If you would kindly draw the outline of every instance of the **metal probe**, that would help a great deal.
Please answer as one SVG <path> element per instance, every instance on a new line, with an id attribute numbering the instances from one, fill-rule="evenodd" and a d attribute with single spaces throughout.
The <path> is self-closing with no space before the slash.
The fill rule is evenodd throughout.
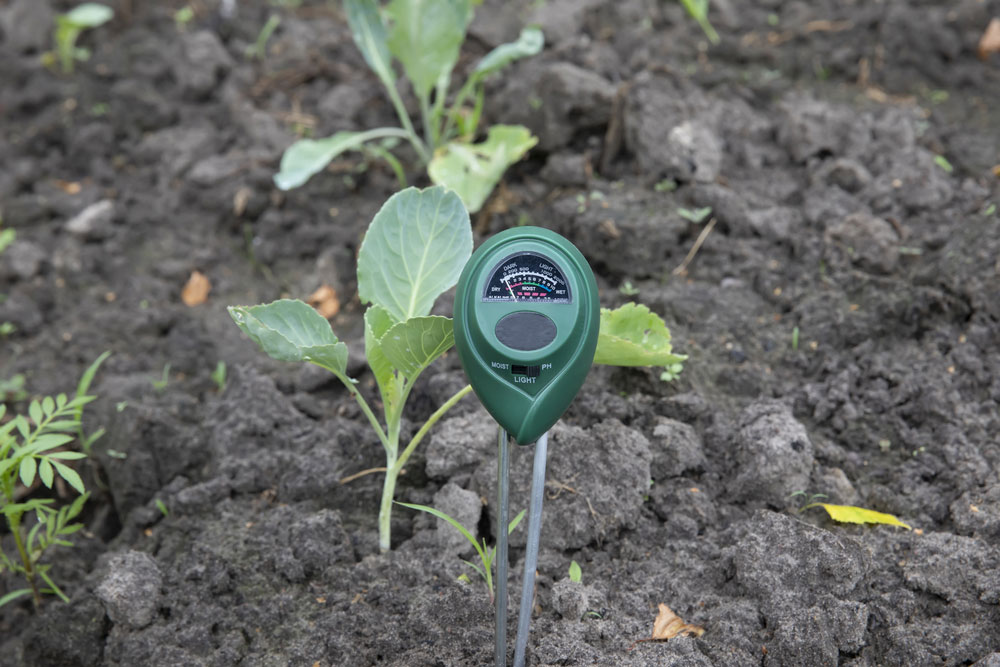
<path id="1" fill-rule="evenodd" d="M 544 493 L 548 435 L 546 431 L 537 441 L 535 447 L 529 516 L 528 532 L 518 624 L 514 660 L 514 667 L 524 667 L 526 647 L 529 633 L 535 586 L 535 573 L 537 566 Z"/>
<path id="2" fill-rule="evenodd" d="M 508 533 L 507 528 L 509 521 L 509 453 L 507 432 L 502 427 L 499 431 L 498 446 L 498 535 L 495 555 L 497 581 L 496 579 L 495 650 L 495 667 L 506 667 L 507 588 L 508 568 Z"/>

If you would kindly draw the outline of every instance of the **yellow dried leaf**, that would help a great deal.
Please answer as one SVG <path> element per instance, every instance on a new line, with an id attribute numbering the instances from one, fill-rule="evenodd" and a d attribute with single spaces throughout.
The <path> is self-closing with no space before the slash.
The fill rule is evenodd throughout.
<path id="1" fill-rule="evenodd" d="M 209 280 L 205 275 L 198 271 L 193 271 L 182 291 L 181 298 L 185 305 L 192 307 L 205 303 L 211 288 L 211 284 Z"/>
<path id="2" fill-rule="evenodd" d="M 980 39 L 978 46 L 977 52 L 980 59 L 985 60 L 993 53 L 1000 53 L 1000 18 L 995 17 L 991 20 Z"/>
<path id="3" fill-rule="evenodd" d="M 57 179 L 53 182 L 57 187 L 67 194 L 74 195 L 79 194 L 83 188 L 79 182 L 73 182 Z"/>
<path id="4" fill-rule="evenodd" d="M 654 641 L 664 641 L 679 636 L 690 636 L 699 637 L 703 635 L 705 631 L 703 627 L 692 625 L 685 622 L 670 609 L 666 604 L 659 603 L 659 612 L 654 622 L 652 637 L 636 640 L 629 650 L 633 649 L 636 643 Z"/>
<path id="5" fill-rule="evenodd" d="M 307 302 L 319 312 L 323 317 L 328 319 L 333 317 L 340 311 L 340 302 L 336 291 L 331 287 L 324 284 L 310 295 Z"/>
<path id="6" fill-rule="evenodd" d="M 237 190 L 233 198 L 233 214 L 237 217 L 241 217 L 246 210 L 249 201 L 252 194 L 252 190 L 245 186 Z"/>
<path id="7" fill-rule="evenodd" d="M 667 640 L 677 636 L 692 636 L 699 637 L 703 635 L 706 630 L 702 627 L 689 624 L 685 622 L 670 609 L 667 605 L 659 603 L 659 613 L 654 622 L 654 626 L 651 639 L 656 640 Z"/>
<path id="8" fill-rule="evenodd" d="M 822 503 L 815 503 L 805 506 L 802 510 L 814 507 L 823 507 L 832 519 L 839 522 L 863 524 L 871 523 L 900 526 L 909 530 L 912 528 L 893 515 L 872 510 L 851 506 Z"/>

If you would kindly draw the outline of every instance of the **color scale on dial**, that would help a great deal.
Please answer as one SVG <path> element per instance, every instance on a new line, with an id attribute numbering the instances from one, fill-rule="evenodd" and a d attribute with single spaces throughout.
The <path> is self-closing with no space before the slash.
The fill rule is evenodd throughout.
<path id="1" fill-rule="evenodd" d="M 555 262 L 541 254 L 532 252 L 522 252 L 507 257 L 494 268 L 484 290 L 482 300 L 488 302 L 523 302 L 572 303 L 570 290 L 562 271 Z"/>

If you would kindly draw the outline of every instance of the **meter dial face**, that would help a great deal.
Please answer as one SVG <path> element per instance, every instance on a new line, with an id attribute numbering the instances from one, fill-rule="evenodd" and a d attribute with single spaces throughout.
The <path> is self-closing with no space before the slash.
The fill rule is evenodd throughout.
<path id="1" fill-rule="evenodd" d="M 483 302 L 512 302 L 566 304 L 571 303 L 571 294 L 564 274 L 556 263 L 543 255 L 532 252 L 520 252 L 507 257 L 494 268 L 484 290 Z"/>

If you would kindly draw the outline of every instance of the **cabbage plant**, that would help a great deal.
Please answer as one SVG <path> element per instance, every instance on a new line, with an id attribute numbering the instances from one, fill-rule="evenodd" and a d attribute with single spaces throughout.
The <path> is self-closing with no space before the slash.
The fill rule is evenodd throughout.
<path id="1" fill-rule="evenodd" d="M 228 307 L 235 323 L 273 359 L 314 363 L 332 373 L 354 398 L 379 439 L 387 461 L 378 518 L 379 546 L 384 553 L 391 545 L 390 519 L 397 478 L 410 456 L 436 422 L 472 389 L 468 384 L 440 405 L 407 443 L 401 442 L 401 420 L 406 402 L 422 371 L 454 345 L 452 318 L 430 315 L 437 297 L 455 285 L 472 252 L 472 230 L 468 212 L 457 194 L 438 186 L 421 190 L 411 187 L 391 196 L 372 220 L 359 251 L 357 271 L 359 298 L 366 305 L 364 342 L 366 359 L 377 384 L 383 414 L 380 419 L 357 387 L 358 381 L 347 374 L 348 349 L 322 315 L 301 300 L 283 299 L 265 305 Z M 687 358 L 672 353 L 669 332 L 661 319 L 643 306 L 628 304 L 614 311 L 602 309 L 601 328 L 595 362 L 623 366 L 671 365 Z"/>
<path id="2" fill-rule="evenodd" d="M 457 92 L 451 93 L 452 74 L 474 10 L 475 0 L 391 0 L 383 9 L 376 0 L 344 0 L 344 6 L 355 44 L 385 89 L 400 123 L 399 127 L 380 127 L 358 132 L 340 131 L 322 139 L 301 139 L 290 146 L 282 156 L 279 173 L 274 176 L 275 185 L 284 190 L 299 187 L 343 152 L 360 150 L 388 160 L 400 178 L 404 171 L 389 149 L 402 139 L 410 144 L 432 181 L 456 191 L 470 212 L 478 211 L 509 166 L 522 158 L 538 141 L 524 126 L 496 125 L 488 128 L 485 139 L 475 143 L 484 102 L 484 83 L 487 77 L 519 59 L 537 54 L 545 44 L 542 33 L 537 27 L 525 27 L 516 41 L 495 47 L 474 66 Z M 421 129 L 419 134 L 396 85 L 398 76 L 393 61 L 399 62 L 418 103 Z"/>

